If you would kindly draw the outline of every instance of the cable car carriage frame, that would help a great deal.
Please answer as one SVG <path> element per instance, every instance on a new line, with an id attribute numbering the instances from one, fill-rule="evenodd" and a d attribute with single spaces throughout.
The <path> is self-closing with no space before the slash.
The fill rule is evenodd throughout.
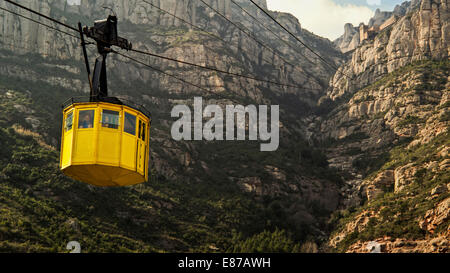
<path id="1" fill-rule="evenodd" d="M 149 141 L 150 137 L 151 117 L 150 112 L 143 107 L 127 100 L 108 96 L 106 69 L 106 62 L 107 54 L 114 51 L 109 48 L 115 46 L 128 50 L 133 47 L 127 40 L 117 36 L 117 17 L 109 16 L 106 20 L 96 21 L 93 27 L 81 27 L 81 23 L 78 24 L 79 28 L 90 88 L 90 96 L 71 98 L 63 104 L 63 118 L 61 142 L 60 169 L 67 176 L 92 185 L 105 187 L 134 185 L 148 181 Z M 84 35 L 97 41 L 97 51 L 102 55 L 96 59 L 93 78 L 91 78 Z"/>

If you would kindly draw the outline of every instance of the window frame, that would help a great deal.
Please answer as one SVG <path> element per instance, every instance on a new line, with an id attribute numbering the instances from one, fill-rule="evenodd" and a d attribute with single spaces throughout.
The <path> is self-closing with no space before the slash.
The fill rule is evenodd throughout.
<path id="1" fill-rule="evenodd" d="M 143 123 L 141 119 L 139 118 L 138 133 L 138 139 L 141 139 L 142 129 L 142 123 Z"/>
<path id="2" fill-rule="evenodd" d="M 138 116 L 127 111 L 124 111 L 123 132 L 133 136 L 134 137 L 136 137 L 137 133 L 137 124 Z M 127 115 L 134 117 L 134 122 L 135 120 L 133 127 L 134 125 L 134 134 L 132 134 L 126 131 L 125 132 L 126 128 Z"/>
<path id="3" fill-rule="evenodd" d="M 64 132 L 69 132 L 73 130 L 74 128 L 74 113 L 75 111 L 73 110 L 71 111 L 70 111 L 65 115 L 64 124 Z M 67 129 L 67 121 L 69 117 L 70 115 L 71 117 L 71 125 L 70 129 Z"/>
<path id="4" fill-rule="evenodd" d="M 147 136 L 146 132 L 147 126 L 146 127 L 146 122 L 143 121 L 142 123 L 142 127 L 141 140 L 145 142 L 146 140 L 146 134 Z"/>
<path id="5" fill-rule="evenodd" d="M 77 119 L 78 125 L 78 130 L 90 130 L 95 128 L 95 123 L 96 109 L 79 109 L 77 114 L 78 120 Z M 92 119 L 91 123 L 92 127 L 88 128 L 84 128 L 80 127 L 80 116 L 81 112 L 85 112 L 86 111 L 92 111 L 94 113 Z"/>
<path id="6" fill-rule="evenodd" d="M 120 123 L 121 117 L 121 111 L 116 109 L 113 110 L 113 109 L 102 108 L 101 110 L 100 123 L 99 121 L 100 127 L 100 128 L 104 129 L 119 130 L 121 125 L 121 121 Z M 107 125 L 112 125 L 117 126 L 117 128 L 113 128 L 105 126 L 104 127 L 103 119 L 104 115 L 104 111 L 116 112 L 117 114 L 117 123 L 119 124 L 104 123 Z"/>

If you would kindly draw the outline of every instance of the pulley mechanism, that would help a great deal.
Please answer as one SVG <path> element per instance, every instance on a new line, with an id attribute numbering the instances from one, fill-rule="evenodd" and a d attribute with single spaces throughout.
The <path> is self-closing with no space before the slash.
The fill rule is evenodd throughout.
<path id="1" fill-rule="evenodd" d="M 91 90 L 90 93 L 91 101 L 104 101 L 114 103 L 121 104 L 119 99 L 108 96 L 106 65 L 106 59 L 108 54 L 111 53 L 111 46 L 116 46 L 126 50 L 132 50 L 132 44 L 128 40 L 118 36 L 117 26 L 118 20 L 116 16 L 110 15 L 107 19 L 95 21 L 93 27 L 87 27 L 81 28 L 81 23 L 79 23 L 79 28 L 86 65 Z M 97 44 L 98 52 L 101 56 L 96 59 L 93 77 L 91 80 L 89 64 L 86 49 L 86 44 L 84 40 L 84 35 L 95 40 Z"/>

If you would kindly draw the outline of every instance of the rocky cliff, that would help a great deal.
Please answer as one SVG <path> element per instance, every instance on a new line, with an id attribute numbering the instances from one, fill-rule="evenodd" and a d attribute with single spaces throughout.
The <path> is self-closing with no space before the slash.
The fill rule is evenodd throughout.
<path id="1" fill-rule="evenodd" d="M 344 27 L 344 32 L 343 36 L 340 37 L 334 41 L 334 42 L 339 49 L 344 53 L 346 53 L 353 50 L 359 46 L 360 42 L 360 36 L 359 27 L 354 27 L 351 23 L 347 23 Z"/>
<path id="2" fill-rule="evenodd" d="M 287 60 L 289 64 L 253 41 L 249 36 L 232 27 L 211 10 L 198 1 L 152 1 L 154 5 L 170 12 L 223 38 L 227 44 L 227 58 L 222 58 L 224 42 L 212 39 L 206 33 L 196 30 L 192 31 L 190 26 L 142 1 L 82 1 L 80 6 L 71 6 L 61 0 L 24 2 L 30 7 L 46 14 L 55 16 L 59 20 L 68 22 L 74 25 L 79 21 L 86 25 L 92 24 L 92 20 L 106 17 L 111 11 L 101 7 L 110 7 L 119 17 L 122 23 L 119 28 L 123 35 L 133 41 L 136 48 L 160 53 L 169 57 L 179 58 L 182 53 L 185 61 L 196 61 L 227 70 L 244 73 L 263 73 L 270 78 L 305 86 L 307 90 L 286 90 L 282 92 L 305 94 L 308 102 L 314 102 L 321 94 L 317 91 L 323 88 L 333 72 L 325 65 L 315 65 L 317 57 L 305 48 L 293 49 L 277 40 L 266 30 L 247 17 L 235 6 L 228 1 L 205 1 L 231 19 L 240 23 L 249 29 L 252 36 L 263 38 L 268 45 L 277 49 L 277 53 Z M 72 59 L 81 60 L 81 55 L 75 38 L 53 31 L 49 31 L 44 27 L 22 18 L 4 12 L 1 18 L 3 27 L 1 35 L 5 48 L 14 49 L 19 53 L 35 52 L 44 56 L 53 55 L 61 59 Z M 296 18 L 287 14 L 275 13 L 279 20 L 314 48 L 318 50 L 332 62 L 339 64 L 343 56 L 334 49 L 332 44 L 327 40 L 314 35 L 301 27 Z M 221 79 L 204 74 L 193 73 L 190 77 L 196 83 L 215 85 L 220 84 L 235 93 L 242 89 L 237 81 L 229 85 Z M 141 68 L 129 68 L 133 71 L 124 71 L 112 61 L 112 71 L 127 72 L 132 75 L 149 74 Z M 177 67 L 174 63 L 149 58 L 149 63 L 166 67 Z M 155 75 L 153 76 L 174 87 L 179 84 L 176 80 Z M 253 12 L 258 19 L 266 24 L 270 23 L 269 19 L 253 8 Z M 229 64 L 245 62 L 247 71 Z M 256 91 L 251 97 L 261 99 L 261 94 L 257 92 L 258 87 L 247 87 Z M 153 81 L 153 88 L 168 88 L 157 81 Z M 146 34 L 136 35 L 135 28 L 140 27 Z M 13 6 L 2 2 L 2 6 L 17 11 Z M 169 36 L 167 29 L 178 29 Z M 245 85 L 253 85 L 258 83 L 249 82 Z M 67 84 L 67 87 L 81 85 Z M 83 90 L 87 90 L 87 85 L 84 85 Z M 269 66 L 277 67 L 271 70 Z M 263 6 L 267 5 L 262 1 Z"/>
<path id="3" fill-rule="evenodd" d="M 449 1 L 423 1 L 418 2 L 419 7 L 402 17 L 394 24 L 381 32 L 371 41 L 367 41 L 354 50 L 349 60 L 334 77 L 327 95 L 320 101 L 324 105 L 333 105 L 332 112 L 316 119 L 316 135 L 328 150 L 327 154 L 331 165 L 342 171 L 347 184 L 340 189 L 344 197 L 338 227 L 330 241 L 330 245 L 350 252 L 369 252 L 368 245 L 379 244 L 385 252 L 409 252 L 420 251 L 447 252 L 449 247 L 448 230 L 447 184 L 449 179 L 448 164 L 448 145 L 450 72 L 449 53 Z M 436 224 L 428 225 L 436 211 L 440 212 Z M 425 243 L 435 239 L 433 244 Z"/>
<path id="4" fill-rule="evenodd" d="M 420 2 L 419 0 L 415 0 L 411 1 L 406 1 L 401 4 L 396 6 L 393 11 L 380 11 L 380 9 L 376 9 L 374 16 L 369 20 L 368 27 L 370 28 L 375 26 L 380 26 L 393 16 L 401 17 L 411 12 L 419 6 Z M 346 24 L 344 27 L 344 34 L 333 42 L 339 47 L 343 53 L 351 51 L 357 48 L 360 44 L 360 39 L 359 26 L 355 27 L 351 24 Z"/>
<path id="5" fill-rule="evenodd" d="M 352 56 L 352 60 L 340 69 L 342 73 L 337 73 L 333 78 L 328 96 L 334 100 L 343 95 L 364 87 L 385 75 L 413 61 L 429 58 L 442 59 L 448 58 L 449 54 L 449 34 L 448 1 L 422 1 L 418 11 L 402 17 L 393 25 L 384 30 L 375 37 L 375 39 L 368 41 L 356 49 Z M 357 80 L 350 81 L 350 78 L 356 78 Z"/>
<path id="6" fill-rule="evenodd" d="M 381 25 L 387 20 L 394 14 L 394 12 L 384 11 L 379 10 L 381 9 L 377 9 L 375 12 L 374 16 L 369 20 L 368 27 L 379 26 Z M 405 14 L 399 14 L 398 15 L 402 16 Z M 407 4 L 408 2 L 404 3 Z"/>

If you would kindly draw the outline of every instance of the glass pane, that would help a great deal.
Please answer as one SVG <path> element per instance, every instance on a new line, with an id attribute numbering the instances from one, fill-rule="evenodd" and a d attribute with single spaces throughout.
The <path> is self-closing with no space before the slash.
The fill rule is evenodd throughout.
<path id="1" fill-rule="evenodd" d="M 93 123 L 95 110 L 84 110 L 79 112 L 79 129 L 93 128 Z"/>
<path id="2" fill-rule="evenodd" d="M 65 131 L 70 131 L 72 129 L 73 125 L 73 112 L 69 113 L 66 117 L 65 126 Z"/>
<path id="3" fill-rule="evenodd" d="M 145 141 L 146 133 L 146 125 L 147 124 L 143 123 L 142 128 L 142 140 Z"/>
<path id="4" fill-rule="evenodd" d="M 136 116 L 130 114 L 126 112 L 125 113 L 124 131 L 125 132 L 134 135 L 136 134 Z"/>
<path id="5" fill-rule="evenodd" d="M 139 129 L 138 138 L 141 138 L 142 126 L 142 122 L 143 121 L 139 120 Z"/>
<path id="6" fill-rule="evenodd" d="M 103 110 L 102 119 L 102 127 L 109 128 L 118 129 L 119 125 L 119 112 L 115 111 L 107 110 Z"/>

